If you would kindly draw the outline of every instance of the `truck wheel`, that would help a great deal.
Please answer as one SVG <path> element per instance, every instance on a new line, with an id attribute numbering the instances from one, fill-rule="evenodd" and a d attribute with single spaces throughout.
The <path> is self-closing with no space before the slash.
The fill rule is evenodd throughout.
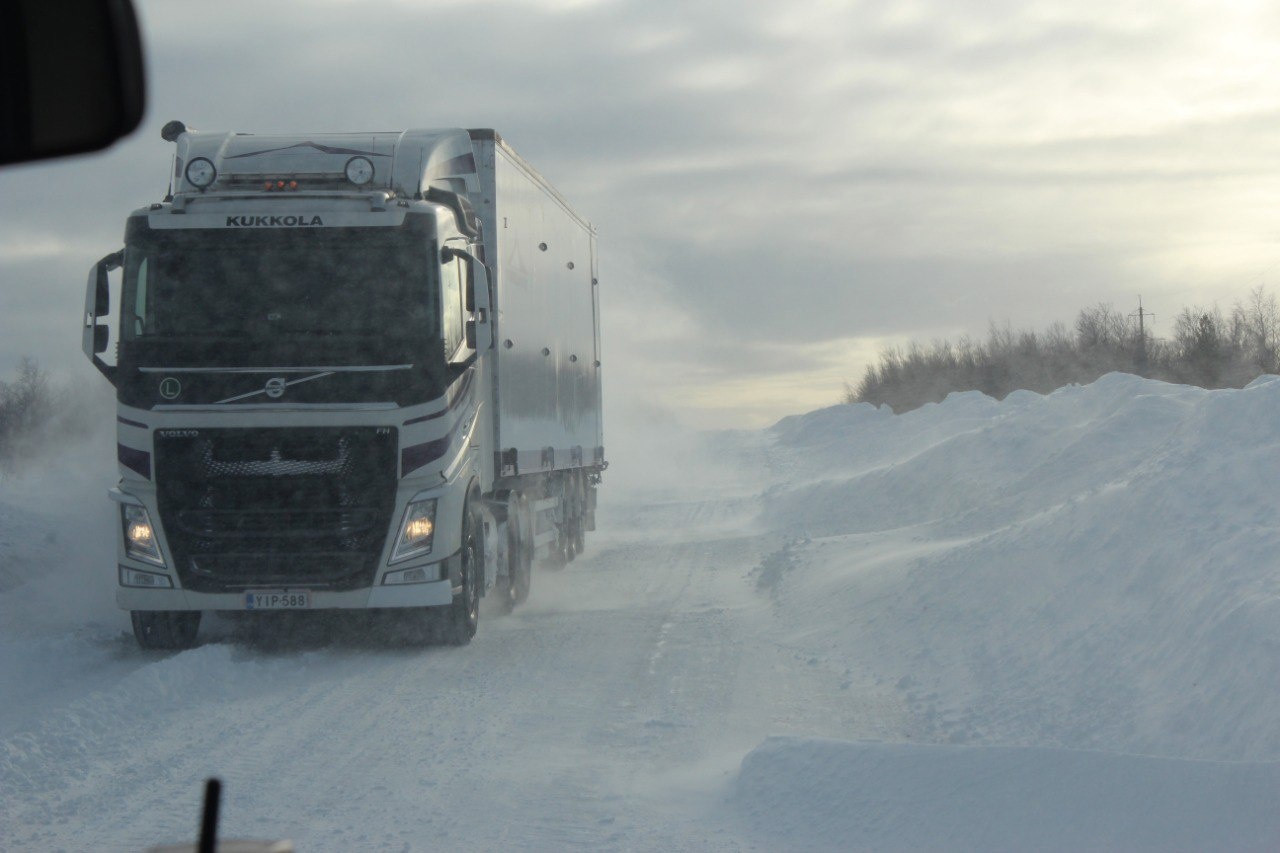
<path id="1" fill-rule="evenodd" d="M 585 536 L 583 519 L 579 517 L 575 519 L 572 530 L 572 543 L 574 551 L 578 554 L 583 554 L 585 546 Z"/>
<path id="2" fill-rule="evenodd" d="M 575 558 L 578 552 L 576 546 L 577 537 L 574 528 L 574 523 L 570 520 L 564 533 L 563 542 L 563 546 L 564 560 L 566 564 L 572 562 Z"/>
<path id="3" fill-rule="evenodd" d="M 131 611 L 131 619 L 135 638 L 142 649 L 186 649 L 194 647 L 202 614 L 198 611 Z"/>
<path id="4" fill-rule="evenodd" d="M 542 568 L 558 571 L 566 566 L 565 546 L 566 540 L 564 533 L 558 531 L 554 540 L 547 548 L 539 563 Z"/>
<path id="5" fill-rule="evenodd" d="M 531 567 L 528 558 L 516 532 L 512 529 L 508 537 L 508 563 L 506 576 L 498 578 L 499 593 L 503 612 L 510 613 L 528 598 L 531 576 Z"/>
<path id="6" fill-rule="evenodd" d="M 528 548 L 513 536 L 509 551 L 510 557 L 508 571 L 507 601 L 509 605 L 508 610 L 524 603 L 527 599 L 531 588 L 532 558 Z"/>
<path id="7" fill-rule="evenodd" d="M 467 645 L 476 633 L 479 614 L 479 571 L 484 552 L 480 532 L 480 523 L 473 510 L 469 506 L 463 516 L 462 545 L 459 556 L 462 589 L 444 609 L 442 624 L 442 639 L 446 644 L 457 646 Z"/>

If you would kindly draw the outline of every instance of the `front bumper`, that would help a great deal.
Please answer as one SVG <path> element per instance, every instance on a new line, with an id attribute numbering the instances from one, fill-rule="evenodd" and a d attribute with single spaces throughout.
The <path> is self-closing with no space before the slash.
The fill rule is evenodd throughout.
<path id="1" fill-rule="evenodd" d="M 337 609 L 410 608 L 446 605 L 452 602 L 454 557 L 448 555 L 457 553 L 463 495 L 461 490 L 447 486 L 425 492 L 415 491 L 407 485 L 398 493 L 391 529 L 372 585 L 343 590 L 316 589 L 303 582 L 293 583 L 263 582 L 228 591 L 201 591 L 184 588 L 178 575 L 173 569 L 173 558 L 162 525 L 156 524 L 158 543 L 166 564 L 163 568 L 131 558 L 126 554 L 122 532 L 117 534 L 117 575 L 120 568 L 134 569 L 167 579 L 173 587 L 155 586 L 148 587 L 116 586 L 116 602 L 120 608 L 128 610 L 203 610 L 246 611 L 246 592 L 252 590 L 310 590 L 311 610 Z M 405 508 L 412 500 L 437 499 L 437 520 L 436 556 L 426 555 L 390 563 L 389 558 Z M 154 522 L 157 517 L 154 493 L 141 489 L 129 494 L 118 488 L 111 490 L 111 498 L 118 503 L 133 503 L 148 509 Z M 425 567 L 427 578 L 439 578 L 419 583 L 383 584 L 386 573 Z"/>
<path id="2" fill-rule="evenodd" d="M 182 561 L 190 559 L 169 535 L 156 482 L 122 470 L 122 482 L 110 494 L 115 503 L 141 505 L 149 514 L 164 564 L 163 568 L 131 558 L 125 548 L 123 528 L 117 534 L 117 565 L 165 579 L 154 586 L 116 586 L 116 604 L 126 610 L 205 610 L 246 611 L 246 591 L 309 590 L 311 609 L 408 608 L 447 605 L 453 600 L 454 557 L 460 548 L 461 520 L 467 492 L 465 487 L 473 475 L 473 454 L 463 454 L 442 470 L 425 470 L 419 475 L 398 480 L 389 502 L 377 513 L 384 518 L 381 551 L 371 561 L 368 576 L 345 583 L 310 582 L 307 578 L 288 579 L 266 573 L 256 578 L 253 572 L 238 571 L 231 585 L 212 589 L 187 582 L 190 569 L 177 570 Z M 435 529 L 432 552 L 395 561 L 391 559 L 407 506 L 413 501 L 436 500 Z M 430 580 L 420 583 L 383 584 L 386 574 L 421 567 Z M 300 547 L 295 555 L 291 539 L 263 546 L 305 561 L 311 556 Z M 225 460 L 215 454 L 212 460 L 218 464 L 268 464 L 252 461 L 262 454 L 247 454 L 248 463 Z M 178 448 L 181 437 L 176 425 L 166 440 Z M 255 471 L 231 472 L 243 480 L 263 473 Z M 337 478 L 351 472 L 327 471 L 313 473 Z M 300 428 L 289 433 L 296 443 L 304 431 Z M 300 447 L 299 459 L 312 458 Z M 253 566 L 252 554 L 246 556 L 245 566 Z"/>
<path id="3" fill-rule="evenodd" d="M 402 608 L 447 605 L 452 601 L 452 584 L 447 577 L 443 580 L 414 584 L 385 585 L 348 591 L 311 591 L 311 610 L 336 609 Z M 242 592 L 218 593 L 195 592 L 183 589 L 169 589 L 118 587 L 116 593 L 117 606 L 129 610 L 201 610 L 246 611 L 246 594 Z"/>

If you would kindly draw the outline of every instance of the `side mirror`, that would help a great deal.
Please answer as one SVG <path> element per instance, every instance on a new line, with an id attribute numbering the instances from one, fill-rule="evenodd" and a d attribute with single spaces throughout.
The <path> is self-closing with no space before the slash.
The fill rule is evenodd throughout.
<path id="1" fill-rule="evenodd" d="M 123 265 L 123 252 L 116 252 L 101 259 L 90 271 L 86 285 L 85 313 L 82 337 L 82 349 L 93 365 L 114 384 L 115 367 L 105 363 L 97 356 L 108 349 L 109 339 L 109 325 L 98 322 L 110 313 L 109 272 Z"/>
<path id="2" fill-rule="evenodd" d="M 469 266 L 471 271 L 469 278 L 469 293 L 472 317 L 468 322 L 469 327 L 474 327 L 474 332 L 468 329 L 468 345 L 477 352 L 492 349 L 494 337 L 493 314 L 494 297 L 491 267 L 475 258 Z M 485 278 L 483 283 L 477 282 L 476 266 L 483 270 Z"/>
<path id="3" fill-rule="evenodd" d="M 477 352 L 490 349 L 493 343 L 492 307 L 493 301 L 493 281 L 491 268 L 470 252 L 450 247 L 441 250 L 442 259 L 446 262 L 456 259 L 462 259 L 466 272 L 466 280 L 464 288 L 464 309 L 470 316 L 465 325 L 465 340 L 468 348 Z M 483 283 L 478 282 L 477 268 L 484 271 L 485 279 Z"/>
<path id="4" fill-rule="evenodd" d="M 104 259 L 95 266 L 96 275 L 95 286 L 95 298 L 94 313 L 95 317 L 107 316 L 110 312 L 110 296 L 108 274 L 109 270 L 107 264 L 108 259 Z"/>

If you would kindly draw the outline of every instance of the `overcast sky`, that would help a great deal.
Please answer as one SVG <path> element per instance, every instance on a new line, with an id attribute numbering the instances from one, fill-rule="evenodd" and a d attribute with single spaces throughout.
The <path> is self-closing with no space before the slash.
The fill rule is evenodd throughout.
<path id="1" fill-rule="evenodd" d="M 175 117 L 198 129 L 272 133 L 494 126 L 599 228 L 606 402 L 612 413 L 665 412 L 698 426 L 755 426 L 835 402 L 885 344 L 985 332 L 990 319 L 1039 328 L 1101 301 L 1129 311 L 1141 293 L 1161 335 L 1183 305 L 1230 303 L 1280 279 L 1276 208 L 1280 201 L 1280 5 L 1271 2 L 1087 1 L 696 2 L 532 0 L 505 2 L 136 2 L 148 57 L 149 105 L 142 129 L 106 153 L 0 171 L 0 373 L 28 353 L 52 369 L 96 377 L 78 350 L 84 279 L 92 262 L 120 246 L 127 212 L 163 196 L 172 146 L 159 139 L 159 126 Z"/>

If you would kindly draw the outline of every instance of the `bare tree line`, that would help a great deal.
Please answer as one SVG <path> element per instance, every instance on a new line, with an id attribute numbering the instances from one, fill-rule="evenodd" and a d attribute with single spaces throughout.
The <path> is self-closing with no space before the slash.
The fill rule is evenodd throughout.
<path id="1" fill-rule="evenodd" d="M 1079 311 L 1072 329 L 1059 322 L 1042 331 L 1012 329 L 1009 324 L 991 324 L 986 339 L 934 340 L 928 347 L 915 342 L 882 350 L 878 363 L 868 367 L 857 387 L 846 386 L 845 401 L 886 404 L 899 413 L 942 400 L 949 392 L 977 390 L 998 399 L 1020 388 L 1045 394 L 1070 383 L 1086 384 L 1111 371 L 1122 371 L 1162 380 L 1211 388 L 1242 387 L 1260 375 L 1280 372 L 1280 313 L 1275 296 L 1260 286 L 1225 314 L 1218 307 L 1188 306 L 1175 316 L 1171 337 L 1159 340 L 1139 331 L 1138 321 L 1103 303 Z"/>
<path id="2" fill-rule="evenodd" d="M 37 457 L 42 450 L 50 445 L 50 439 L 69 438 L 87 433 L 89 426 L 89 413 L 70 388 L 54 384 L 33 359 L 24 357 L 18 366 L 15 377 L 9 381 L 0 380 L 0 475 L 14 473 L 23 463 Z"/>

